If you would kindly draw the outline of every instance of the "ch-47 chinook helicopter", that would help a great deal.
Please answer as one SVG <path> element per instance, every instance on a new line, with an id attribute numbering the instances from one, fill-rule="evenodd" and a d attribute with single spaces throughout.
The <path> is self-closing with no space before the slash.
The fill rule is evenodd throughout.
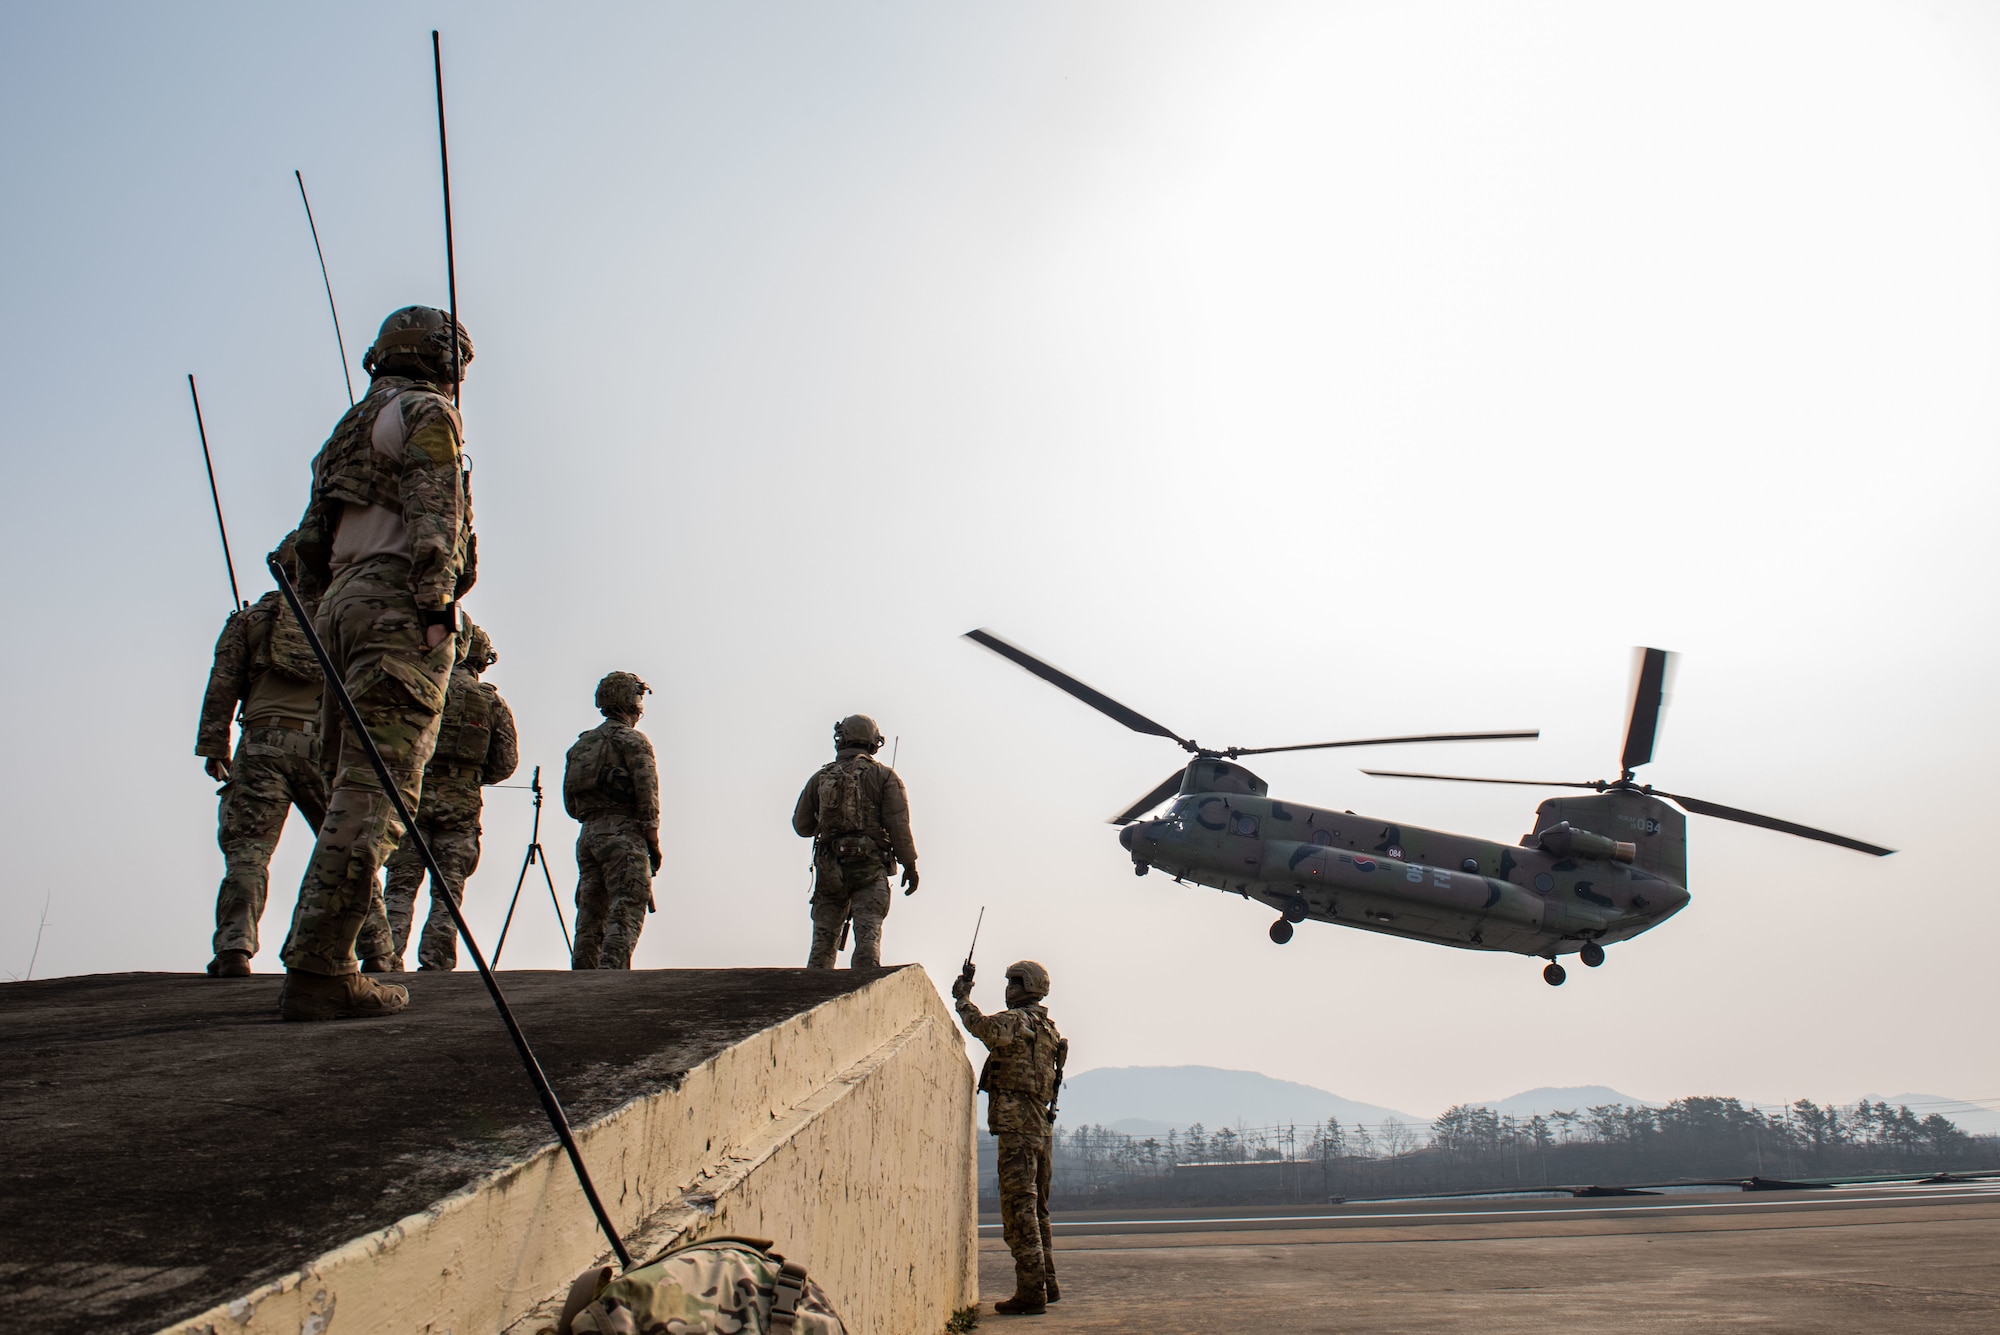
<path id="1" fill-rule="evenodd" d="M 1234 761 L 1238 755 L 1423 741 L 1533 738 L 1537 732 L 1451 734 L 1260 748 L 1203 748 L 982 629 L 966 636 L 1137 732 L 1170 738 L 1195 756 L 1191 763 L 1112 819 L 1139 876 L 1156 867 L 1173 877 L 1261 901 L 1281 913 L 1268 932 L 1278 945 L 1292 939 L 1294 924 L 1310 919 L 1463 949 L 1509 952 L 1548 960 L 1542 976 L 1553 987 L 1567 978 L 1557 956 L 1574 953 L 1593 969 L 1604 962 L 1606 945 L 1631 939 L 1656 926 L 1687 905 L 1685 818 L 1675 807 L 1885 857 L 1892 850 L 1764 815 L 1660 791 L 1634 781 L 1634 771 L 1652 758 L 1670 655 L 1651 647 L 1641 652 L 1618 780 L 1544 782 L 1366 770 L 1369 775 L 1591 790 L 1588 795 L 1549 798 L 1538 807 L 1533 831 L 1517 846 L 1274 800 L 1265 782 Z M 1158 819 L 1140 820 L 1171 797 L 1173 805 Z"/>

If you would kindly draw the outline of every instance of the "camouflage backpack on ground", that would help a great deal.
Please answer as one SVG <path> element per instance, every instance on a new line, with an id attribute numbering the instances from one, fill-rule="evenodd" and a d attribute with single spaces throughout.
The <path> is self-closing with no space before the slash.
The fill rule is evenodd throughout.
<path id="1" fill-rule="evenodd" d="M 584 1272 L 572 1286 L 556 1335 L 845 1335 L 845 1327 L 818 1285 L 808 1279 L 804 1268 L 771 1251 L 770 1240 L 726 1237 L 706 1239 L 669 1252 L 616 1278 L 608 1266 Z"/>

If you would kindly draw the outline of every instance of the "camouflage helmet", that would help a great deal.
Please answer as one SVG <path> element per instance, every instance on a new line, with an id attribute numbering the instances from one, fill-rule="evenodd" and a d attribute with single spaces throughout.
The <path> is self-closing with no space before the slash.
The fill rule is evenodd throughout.
<path id="1" fill-rule="evenodd" d="M 869 716 L 858 714 L 846 717 L 834 725 L 834 740 L 837 749 L 859 748 L 872 753 L 883 745 L 884 740 L 876 722 Z"/>
<path id="2" fill-rule="evenodd" d="M 469 631 L 462 657 L 467 667 L 475 673 L 481 673 L 497 661 L 497 653 L 487 632 L 468 620 L 466 624 Z"/>
<path id="3" fill-rule="evenodd" d="M 628 672 L 615 671 L 606 675 L 597 685 L 595 696 L 596 707 L 607 716 L 614 714 L 631 714 L 637 712 L 644 694 L 651 693 L 651 688 L 636 675 Z"/>
<path id="4" fill-rule="evenodd" d="M 385 319 L 375 341 L 363 355 L 363 367 L 369 374 L 394 373 L 400 369 L 414 370 L 427 377 L 449 376 L 453 348 L 447 331 L 452 325 L 450 314 L 436 308 L 414 305 L 399 309 Z M 460 371 L 474 359 L 473 345 L 463 324 L 456 325 Z"/>
<path id="5" fill-rule="evenodd" d="M 1022 960 L 1009 966 L 1005 975 L 1008 983 L 1016 985 L 1038 1000 L 1047 996 L 1050 990 L 1050 979 L 1046 968 L 1036 961 Z"/>

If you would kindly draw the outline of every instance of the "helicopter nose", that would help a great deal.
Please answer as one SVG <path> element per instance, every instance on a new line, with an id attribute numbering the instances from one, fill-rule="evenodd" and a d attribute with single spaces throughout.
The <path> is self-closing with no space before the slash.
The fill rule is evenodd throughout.
<path id="1" fill-rule="evenodd" d="M 1123 847 L 1129 851 L 1133 849 L 1136 826 L 1128 824 L 1121 828 L 1119 836 L 1119 841 Z"/>

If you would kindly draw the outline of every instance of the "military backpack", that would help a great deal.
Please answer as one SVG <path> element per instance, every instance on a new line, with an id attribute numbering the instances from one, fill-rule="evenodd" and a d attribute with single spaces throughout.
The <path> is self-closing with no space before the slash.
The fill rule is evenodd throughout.
<path id="1" fill-rule="evenodd" d="M 846 864 L 871 861 L 889 862 L 889 844 L 881 826 L 877 804 L 870 800 L 865 784 L 866 771 L 877 762 L 861 754 L 828 764 L 821 770 L 818 781 L 818 828 L 823 846 L 836 864 Z"/>
<path id="2" fill-rule="evenodd" d="M 820 1287 L 808 1278 L 805 1268 L 770 1250 L 770 1240 L 725 1237 L 702 1240 L 667 1252 L 644 1265 L 618 1276 L 607 1266 L 586 1271 L 573 1284 L 554 1335 L 650 1335 L 654 1332 L 696 1335 L 845 1335 L 845 1326 Z"/>
<path id="3" fill-rule="evenodd" d="M 432 758 L 432 764 L 478 768 L 484 765 L 490 752 L 496 690 L 463 669 L 453 672 Z"/>
<path id="4" fill-rule="evenodd" d="M 637 787 L 623 753 L 613 734 L 623 729 L 613 721 L 607 722 L 580 735 L 567 754 L 563 786 L 565 811 L 579 822 L 595 816 L 618 813 L 637 815 Z"/>

